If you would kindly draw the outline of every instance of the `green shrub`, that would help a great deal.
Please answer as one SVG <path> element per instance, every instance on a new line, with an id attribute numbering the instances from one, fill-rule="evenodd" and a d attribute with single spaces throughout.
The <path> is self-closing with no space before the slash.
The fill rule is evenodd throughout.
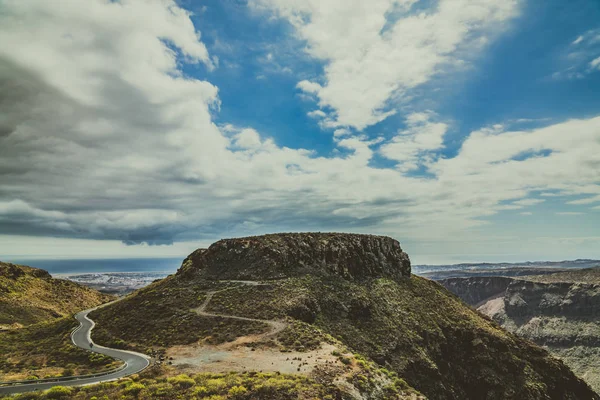
<path id="1" fill-rule="evenodd" d="M 18 400 L 36 400 L 41 398 L 42 394 L 37 392 L 32 392 L 30 393 L 26 393 L 19 395 L 14 399 Z"/>
<path id="2" fill-rule="evenodd" d="M 209 394 L 215 394 L 219 393 L 227 387 L 227 385 L 226 381 L 222 378 L 216 378 L 214 379 L 210 379 L 206 381 L 206 385 L 205 385 L 207 389 Z"/>
<path id="3" fill-rule="evenodd" d="M 129 394 L 136 395 L 136 396 L 146 387 L 141 383 L 137 383 L 137 382 L 129 385 L 124 389 L 124 393 Z"/>
<path id="4" fill-rule="evenodd" d="M 175 377 L 169 378 L 168 381 L 170 383 L 174 386 L 181 389 L 186 389 L 194 386 L 196 382 L 192 378 L 185 374 L 182 374 Z"/>
<path id="5" fill-rule="evenodd" d="M 209 393 L 209 389 L 204 386 L 199 386 L 195 388 L 193 392 L 193 395 L 197 397 L 202 396 L 208 395 Z"/>
<path id="6" fill-rule="evenodd" d="M 343 364 L 347 365 L 351 364 L 351 359 L 347 357 L 341 356 L 343 357 L 339 357 L 339 359 Z"/>
<path id="7" fill-rule="evenodd" d="M 228 391 L 228 395 L 234 399 L 240 398 L 248 392 L 248 390 L 243 386 L 234 386 Z"/>
<path id="8" fill-rule="evenodd" d="M 74 390 L 72 387 L 59 386 L 55 386 L 45 392 L 45 397 L 48 399 L 66 399 L 70 398 Z"/>

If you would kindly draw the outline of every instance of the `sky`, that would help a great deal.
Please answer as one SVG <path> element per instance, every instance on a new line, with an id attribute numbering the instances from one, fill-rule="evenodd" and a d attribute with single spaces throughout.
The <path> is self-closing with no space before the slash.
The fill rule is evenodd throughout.
<path id="1" fill-rule="evenodd" d="M 600 257 L 600 3 L 596 0 L 370 0 L 60 0 L 0 0 L 0 259 L 184 257 L 193 250 L 223 238 L 278 232 L 333 231 L 380 234 L 395 237 L 416 264 L 491 261 L 553 260 Z"/>

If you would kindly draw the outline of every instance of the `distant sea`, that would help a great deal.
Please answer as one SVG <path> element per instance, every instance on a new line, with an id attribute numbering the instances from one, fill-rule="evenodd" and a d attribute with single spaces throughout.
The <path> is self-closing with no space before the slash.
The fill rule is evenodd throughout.
<path id="1" fill-rule="evenodd" d="M 141 258 L 137 259 L 28 259 L 20 259 L 8 260 L 11 262 L 17 264 L 25 265 L 46 270 L 53 275 L 94 273 L 144 272 L 163 272 L 167 275 L 175 272 L 181 265 L 183 258 Z"/>
<path id="2" fill-rule="evenodd" d="M 43 269 L 54 275 L 68 275 L 92 273 L 116 273 L 131 272 L 164 273 L 165 276 L 176 272 L 181 265 L 183 258 L 153 258 L 119 259 L 14 259 L 6 261 Z M 600 266 L 600 260 L 595 260 L 584 259 L 571 261 L 545 262 L 501 263 L 490 263 L 443 265 L 412 265 L 412 272 L 417 275 L 428 275 L 434 272 L 451 270 L 468 271 L 515 268 L 588 268 L 594 266 Z"/>

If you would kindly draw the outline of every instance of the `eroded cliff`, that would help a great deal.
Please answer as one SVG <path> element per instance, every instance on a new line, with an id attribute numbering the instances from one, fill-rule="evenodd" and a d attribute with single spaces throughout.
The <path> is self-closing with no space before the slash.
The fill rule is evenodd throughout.
<path id="1" fill-rule="evenodd" d="M 506 329 L 545 347 L 556 356 L 564 360 L 576 373 L 587 381 L 596 391 L 600 390 L 600 268 L 594 268 L 543 275 L 514 278 L 492 277 L 462 278 L 443 280 L 441 283 L 479 311 L 493 319 Z"/>
<path id="2" fill-rule="evenodd" d="M 383 278 L 398 279 L 410 276 L 411 270 L 409 257 L 402 249 L 398 241 L 384 236 L 335 233 L 284 233 L 242 238 L 221 240 L 213 244 L 206 250 L 197 250 L 184 261 L 180 274 L 196 275 L 209 279 L 275 279 L 310 274 L 322 276 L 332 274 L 351 280 L 369 278 Z"/>

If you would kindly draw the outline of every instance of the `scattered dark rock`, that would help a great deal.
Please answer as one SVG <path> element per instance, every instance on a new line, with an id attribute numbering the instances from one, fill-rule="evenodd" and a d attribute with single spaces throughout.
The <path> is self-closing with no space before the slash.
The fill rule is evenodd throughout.
<path id="1" fill-rule="evenodd" d="M 287 312 L 288 315 L 293 318 L 308 323 L 313 323 L 317 316 L 320 311 L 320 307 L 315 298 L 307 297 L 300 297 L 291 305 Z"/>

